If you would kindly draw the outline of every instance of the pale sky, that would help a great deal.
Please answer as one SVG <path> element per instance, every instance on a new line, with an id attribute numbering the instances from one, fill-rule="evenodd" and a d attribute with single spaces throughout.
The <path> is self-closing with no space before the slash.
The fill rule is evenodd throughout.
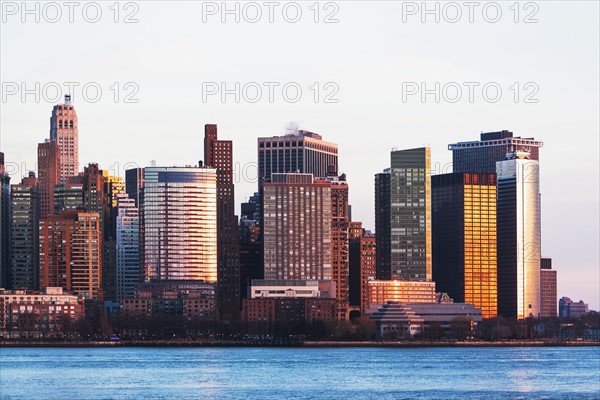
<path id="1" fill-rule="evenodd" d="M 222 2 L 160 1 L 78 3 L 69 22 L 69 8 L 63 3 L 28 3 L 29 15 L 20 2 L 2 1 L 0 72 L 2 86 L 0 147 L 16 184 L 28 170 L 35 170 L 36 145 L 49 136 L 49 118 L 58 85 L 63 94 L 70 92 L 65 82 L 78 82 L 72 92 L 79 119 L 80 164 L 94 162 L 123 176 L 123 169 L 133 165 L 188 165 L 202 159 L 203 126 L 208 123 L 218 123 L 220 138 L 233 140 L 237 175 L 236 196 L 238 205 L 255 191 L 256 137 L 282 134 L 290 121 L 339 145 L 341 172 L 347 173 L 354 218 L 373 230 L 373 175 L 389 165 L 390 149 L 432 146 L 433 173 L 448 172 L 451 154 L 446 145 L 458 141 L 477 140 L 480 132 L 508 129 L 518 135 L 542 140 L 541 161 L 543 255 L 551 257 L 559 279 L 558 296 L 587 301 L 592 309 L 600 309 L 599 240 L 599 2 L 540 2 L 478 2 L 471 11 L 464 3 L 426 3 L 433 14 L 423 13 L 422 2 L 301 2 L 290 4 L 274 2 L 271 24 L 268 3 L 238 3 L 239 24 L 235 13 L 222 15 Z M 240 101 L 235 103 L 235 82 L 239 82 Z M 221 82 L 231 93 L 221 100 Z M 303 91 L 298 101 L 292 104 L 297 86 Z M 421 100 L 421 82 L 430 93 Z M 263 96 L 254 103 L 257 85 Z M 96 103 L 96 86 L 103 91 Z M 127 94 L 138 103 L 124 102 Z M 439 103 L 434 97 L 439 82 Z M 324 102 L 327 95 L 338 103 Z M 269 84 L 273 89 L 273 98 L 269 100 Z M 292 22 L 300 8 L 299 22 Z"/>

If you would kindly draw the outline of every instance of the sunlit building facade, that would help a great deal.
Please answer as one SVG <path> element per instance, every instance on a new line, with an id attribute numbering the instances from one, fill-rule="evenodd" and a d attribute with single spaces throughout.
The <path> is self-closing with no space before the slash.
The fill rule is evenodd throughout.
<path id="1" fill-rule="evenodd" d="M 50 140 L 58 144 L 60 151 L 60 178 L 64 183 L 68 177 L 78 175 L 78 118 L 74 107 L 71 103 L 71 95 L 65 95 L 65 103 L 53 107 L 52 115 L 50 121 L 51 125 L 50 132 Z"/>
<path id="2" fill-rule="evenodd" d="M 331 185 L 330 181 L 314 180 L 313 174 L 272 174 L 272 182 L 264 184 L 264 277 L 268 280 L 297 279 L 304 280 L 332 280 L 331 260 L 332 252 L 331 226 L 332 222 L 331 205 Z"/>
<path id="3" fill-rule="evenodd" d="M 432 199 L 433 279 L 436 283 L 437 291 L 448 293 L 457 303 L 471 303 L 482 310 L 483 318 L 493 318 L 497 316 L 497 250 L 496 227 L 496 173 L 453 173 L 432 176 Z"/>
<path id="4" fill-rule="evenodd" d="M 176 280 L 180 281 L 191 280 L 210 282 L 217 282 L 217 203 L 216 170 L 211 168 L 191 167 L 147 167 L 144 172 L 144 186 L 142 194 L 141 222 L 141 234 L 142 256 L 145 279 L 155 281 Z"/>
<path id="5" fill-rule="evenodd" d="M 368 281 L 368 300 L 369 310 L 373 310 L 389 301 L 396 301 L 403 304 L 416 303 L 436 303 L 435 283 L 431 281 L 418 281 L 396 280 L 372 280 Z"/>
<path id="6" fill-rule="evenodd" d="M 540 272 L 541 224 L 539 166 L 538 161 L 528 159 L 530 153 L 524 152 L 507 153 L 508 160 L 497 162 L 497 231 L 498 253 L 498 313 L 506 317 L 521 319 L 540 316 Z"/>

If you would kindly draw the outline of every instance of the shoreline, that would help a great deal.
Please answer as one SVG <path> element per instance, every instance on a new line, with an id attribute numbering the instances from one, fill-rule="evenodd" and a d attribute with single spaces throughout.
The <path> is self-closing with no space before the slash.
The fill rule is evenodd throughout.
<path id="1" fill-rule="evenodd" d="M 328 348 L 372 348 L 376 347 L 395 348 L 469 347 L 473 348 L 481 347 L 600 347 L 600 341 L 552 340 L 535 340 L 497 341 L 493 342 L 483 341 L 448 342 L 442 341 L 310 341 L 291 343 L 243 342 L 225 341 L 189 341 L 145 340 L 143 341 L 99 341 L 95 342 L 83 341 L 0 341 L 0 348 L 33 348 L 37 347 L 44 348 L 75 348 L 130 347 L 221 347 L 231 348 L 252 347 Z"/>

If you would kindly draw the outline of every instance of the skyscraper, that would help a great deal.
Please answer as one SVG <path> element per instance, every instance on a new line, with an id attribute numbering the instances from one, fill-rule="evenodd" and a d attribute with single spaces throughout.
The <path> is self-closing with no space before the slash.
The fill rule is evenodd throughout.
<path id="1" fill-rule="evenodd" d="M 513 133 L 506 130 L 497 132 L 481 133 L 479 141 L 460 142 L 455 144 L 451 144 L 447 147 L 453 152 L 453 172 L 485 172 L 492 173 L 496 172 L 496 162 L 505 160 L 507 152 L 524 151 L 530 152 L 530 160 L 539 160 L 539 148 L 543 146 L 543 143 L 532 138 L 513 137 Z"/>
<path id="2" fill-rule="evenodd" d="M 541 225 L 539 167 L 538 161 L 528 159 L 529 154 L 525 152 L 507 153 L 508 160 L 497 162 L 497 232 L 498 254 L 498 310 L 501 315 L 511 318 L 523 319 L 530 316 L 539 317 L 540 313 L 540 269 Z"/>
<path id="3" fill-rule="evenodd" d="M 144 168 L 134 168 L 125 171 L 125 191 L 129 196 L 129 197 L 135 201 L 135 206 L 139 209 L 141 206 L 140 199 L 141 191 L 144 185 Z"/>
<path id="4" fill-rule="evenodd" d="M 40 209 L 39 216 L 42 219 L 55 214 L 54 187 L 60 183 L 60 151 L 58 143 L 48 140 L 43 143 L 38 143 L 38 174 L 39 196 L 40 197 L 39 204 Z"/>
<path id="5" fill-rule="evenodd" d="M 390 183 L 391 217 L 391 278 L 407 280 L 425 280 L 430 281 L 432 276 L 431 251 L 431 218 L 430 147 L 405 150 L 391 151 Z"/>
<path id="6" fill-rule="evenodd" d="M 312 174 L 271 174 L 271 182 L 264 184 L 264 275 L 266 280 L 298 279 L 303 280 L 332 280 L 331 264 L 332 250 L 331 227 L 332 222 L 331 199 L 331 182 L 324 180 L 314 180 Z"/>
<path id="7" fill-rule="evenodd" d="M 216 170 L 209 168 L 187 167 L 146 167 L 144 173 L 144 185 L 142 196 L 140 239 L 145 280 L 159 281 L 170 280 L 202 280 L 208 282 L 217 282 L 217 201 Z"/>
<path id="8" fill-rule="evenodd" d="M 332 166 L 334 171 L 338 171 L 338 145 L 322 140 L 322 136 L 315 133 L 302 130 L 298 130 L 284 136 L 279 136 L 260 138 L 258 140 L 259 180 L 268 180 L 273 173 L 310 173 L 316 178 L 321 178 L 327 176 L 328 168 Z"/>
<path id="9" fill-rule="evenodd" d="M 73 210 L 83 210 L 83 183 L 66 183 L 54 186 L 54 215 L 58 215 L 64 211 Z"/>
<path id="10" fill-rule="evenodd" d="M 328 177 L 327 179 L 331 184 L 331 213 L 332 217 L 331 228 L 331 239 L 332 255 L 331 260 L 332 278 L 336 285 L 336 297 L 338 301 L 338 319 L 343 320 L 348 319 L 349 293 L 349 225 L 350 221 L 348 200 L 349 190 L 345 174 L 338 177 Z"/>
<path id="11" fill-rule="evenodd" d="M 38 208 L 38 188 L 35 173 L 30 172 L 28 178 L 23 178 L 20 184 L 11 186 L 11 226 L 10 245 L 11 267 L 11 287 L 15 290 L 27 289 L 32 290 L 37 290 L 39 286 L 39 258 L 38 231 L 39 227 Z"/>
<path id="12" fill-rule="evenodd" d="M 217 173 L 217 236 L 218 270 L 217 289 L 219 308 L 223 319 L 238 319 L 241 307 L 240 288 L 240 258 L 237 227 L 237 219 L 235 215 L 235 205 L 233 175 L 233 143 L 229 140 L 219 140 L 217 134 L 217 125 L 207 124 L 205 128 L 204 147 L 204 160 L 207 167 L 215 168 Z"/>
<path id="13" fill-rule="evenodd" d="M 547 257 L 542 257 L 541 261 L 540 278 L 540 294 L 541 312 L 540 310 L 541 317 L 557 317 L 557 304 L 558 300 L 557 295 L 557 271 L 552 268 L 552 259 Z"/>
<path id="14" fill-rule="evenodd" d="M 139 229 L 139 215 L 137 207 L 135 207 L 135 201 L 125 194 L 117 194 L 116 237 L 116 296 L 118 301 L 124 298 L 132 298 L 134 295 L 134 285 L 141 281 Z"/>
<path id="15" fill-rule="evenodd" d="M 240 224 L 238 232 L 239 236 L 240 258 L 240 293 L 242 298 L 248 298 L 248 290 L 253 279 L 264 279 L 264 274 L 262 250 L 260 216 L 261 199 L 259 193 L 255 193 L 247 202 L 241 204 L 241 209 Z"/>
<path id="16" fill-rule="evenodd" d="M 392 279 L 391 270 L 391 203 L 390 170 L 386 169 L 384 172 L 375 175 L 375 226 L 377 238 L 376 262 L 377 274 L 377 279 L 384 280 Z"/>
<path id="17" fill-rule="evenodd" d="M 4 154 L 0 152 L 0 287 L 7 287 L 11 284 L 10 277 L 10 257 L 9 252 L 10 240 L 10 175 L 5 171 Z"/>
<path id="18" fill-rule="evenodd" d="M 40 288 L 44 289 L 48 287 L 61 287 L 69 292 L 85 296 L 88 299 L 97 299 L 102 300 L 102 239 L 99 214 L 76 211 L 66 211 L 57 216 L 50 216 L 40 222 Z"/>
<path id="19" fill-rule="evenodd" d="M 446 293 L 458 303 L 470 303 L 481 309 L 483 318 L 493 318 L 497 316 L 497 249 L 496 226 L 496 173 L 468 173 L 464 172 L 438 175 L 432 176 L 432 210 L 433 276 L 437 291 Z"/>
<path id="20" fill-rule="evenodd" d="M 52 115 L 50 119 L 50 139 L 58 145 L 60 149 L 60 177 L 63 182 L 68 178 L 78 174 L 78 124 L 77 115 L 74 107 L 71 103 L 71 95 L 65 95 L 65 103 L 53 107 Z"/>

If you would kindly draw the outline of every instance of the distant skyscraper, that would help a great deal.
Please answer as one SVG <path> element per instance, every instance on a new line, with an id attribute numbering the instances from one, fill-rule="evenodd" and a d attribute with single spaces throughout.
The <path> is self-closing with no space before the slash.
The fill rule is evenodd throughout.
<path id="1" fill-rule="evenodd" d="M 89 299 L 102 299 L 102 239 L 99 214 L 76 211 L 66 211 L 57 216 L 50 216 L 40 222 L 40 286 L 42 290 L 48 287 L 61 287 L 69 292 L 82 295 Z"/>
<path id="2" fill-rule="evenodd" d="M 390 182 L 391 196 L 391 275 L 392 279 L 415 280 L 431 280 L 432 276 L 431 251 L 431 220 L 430 147 L 405 150 L 392 151 L 391 156 Z"/>
<path id="3" fill-rule="evenodd" d="M 583 299 L 577 302 L 573 301 L 568 297 L 562 297 L 559 301 L 559 318 L 579 318 L 586 315 L 589 311 L 588 304 L 583 302 Z"/>
<path id="4" fill-rule="evenodd" d="M 140 200 L 141 190 L 144 185 L 144 168 L 133 168 L 125 171 L 125 190 L 129 197 L 135 201 L 135 206 L 140 208 L 141 205 Z"/>
<path id="5" fill-rule="evenodd" d="M 335 174 L 338 170 L 338 144 L 323 141 L 322 136 L 308 131 L 299 130 L 284 136 L 258 138 L 259 179 L 269 179 L 272 173 L 310 173 L 317 179 L 328 175 L 328 167 L 332 166 Z"/>
<path id="6" fill-rule="evenodd" d="M 139 228 L 139 215 L 138 210 L 135 206 L 135 201 L 125 194 L 117 194 L 116 239 L 116 275 L 117 301 L 126 298 L 132 298 L 134 295 L 134 286 L 141 281 Z"/>
<path id="7" fill-rule="evenodd" d="M 10 238 L 10 175 L 5 171 L 4 154 L 0 152 L 0 287 L 8 288 L 11 282 L 10 279 L 10 256 L 9 254 Z"/>
<path id="8" fill-rule="evenodd" d="M 264 183 L 264 275 L 266 280 L 296 279 L 303 280 L 332 280 L 331 264 L 332 250 L 331 227 L 332 220 L 331 201 L 331 181 L 315 180 L 312 174 L 272 174 L 270 183 Z"/>
<path id="9" fill-rule="evenodd" d="M 540 267 L 541 227 L 539 167 L 538 161 L 528 159 L 528 153 L 522 152 L 506 154 L 511 158 L 497 163 L 497 232 L 498 254 L 498 310 L 501 315 L 511 318 L 523 319 L 532 316 L 537 318 L 540 314 Z"/>
<path id="10" fill-rule="evenodd" d="M 205 127 L 204 148 L 204 161 L 206 166 L 217 170 L 217 215 L 218 269 L 217 291 L 221 317 L 227 319 L 238 319 L 241 308 L 240 285 L 240 253 L 238 240 L 237 221 L 235 214 L 235 204 L 233 174 L 233 143 L 229 140 L 219 140 L 217 134 L 217 125 L 207 123 Z"/>
<path id="11" fill-rule="evenodd" d="M 76 111 L 71 103 L 71 95 L 65 95 L 65 104 L 57 105 L 54 106 L 50 120 L 51 127 L 50 130 L 50 140 L 57 143 L 60 149 L 60 176 L 63 183 L 68 178 L 78 174 L 78 123 Z"/>
<path id="12" fill-rule="evenodd" d="M 540 310 L 541 317 L 557 317 L 557 271 L 552 268 L 552 258 L 542 257 L 541 261 L 540 282 L 541 312 Z"/>
<path id="13" fill-rule="evenodd" d="M 331 228 L 331 240 L 332 254 L 331 261 L 332 279 L 336 285 L 336 297 L 338 301 L 338 319 L 343 320 L 348 319 L 349 294 L 349 225 L 350 221 L 348 200 L 349 190 L 345 175 L 338 177 L 328 177 L 327 180 L 331 182 L 331 213 L 332 217 Z"/>
<path id="14" fill-rule="evenodd" d="M 376 262 L 377 274 L 377 279 L 383 280 L 392 279 L 391 268 L 391 201 L 390 172 L 388 168 L 384 172 L 375 175 L 375 226 L 377 238 Z"/>
<path id="15" fill-rule="evenodd" d="M 30 172 L 29 177 L 23 178 L 20 184 L 11 186 L 11 226 L 10 245 L 11 267 L 11 287 L 15 290 L 27 289 L 32 290 L 38 290 L 39 284 L 39 258 L 38 231 L 39 227 L 38 208 L 38 188 L 35 173 Z"/>
<path id="16" fill-rule="evenodd" d="M 216 170 L 208 168 L 186 167 L 146 167 L 144 173 L 144 188 L 142 194 L 143 201 L 141 211 L 140 236 L 143 265 L 146 280 L 162 281 L 167 280 L 202 280 L 208 282 L 217 282 L 217 201 Z"/>
<path id="17" fill-rule="evenodd" d="M 453 152 L 453 172 L 485 172 L 492 173 L 496 172 L 496 162 L 505 160 L 507 152 L 524 151 L 529 151 L 531 160 L 539 160 L 539 148 L 543 146 L 543 143 L 532 138 L 513 137 L 513 133 L 506 130 L 497 132 L 481 133 L 481 141 L 460 142 L 455 144 L 451 144 L 447 147 Z"/>
<path id="18" fill-rule="evenodd" d="M 481 309 L 483 318 L 493 318 L 497 316 L 497 249 L 496 226 L 496 173 L 467 173 L 439 174 L 432 177 L 432 211 L 433 277 L 438 292 L 445 292 L 458 303 L 470 303 Z"/>
<path id="19" fill-rule="evenodd" d="M 42 219 L 55 214 L 55 208 L 54 191 L 55 185 L 60 184 L 60 150 L 58 144 L 47 139 L 44 143 L 38 143 L 38 173 L 39 195 L 40 199 L 39 204 L 40 209 L 39 216 Z"/>
<path id="20" fill-rule="evenodd" d="M 242 298 L 248 298 L 248 292 L 252 279 L 264 279 L 264 272 L 262 254 L 262 250 L 260 216 L 260 193 L 255 193 L 247 202 L 241 204 L 241 209 L 240 224 L 238 232 L 239 236 L 240 256 L 240 293 Z"/>

